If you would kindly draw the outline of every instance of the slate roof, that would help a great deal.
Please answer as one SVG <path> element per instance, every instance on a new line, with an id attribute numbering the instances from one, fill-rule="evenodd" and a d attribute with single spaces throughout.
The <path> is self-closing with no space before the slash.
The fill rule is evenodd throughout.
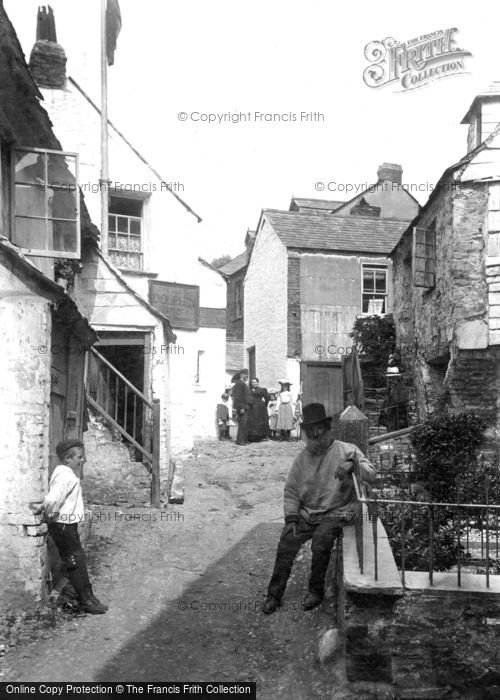
<path id="1" fill-rule="evenodd" d="M 245 251 L 240 254 L 218 269 L 224 275 L 231 275 L 237 272 L 247 265 L 247 252 Z"/>
<path id="2" fill-rule="evenodd" d="M 345 203 L 345 201 L 333 200 L 327 200 L 310 198 L 306 198 L 292 197 L 290 208 L 295 203 L 297 207 L 302 208 L 319 209 L 327 211 L 333 211 Z"/>
<path id="3" fill-rule="evenodd" d="M 407 227 L 410 221 L 404 220 L 358 216 L 343 216 L 290 212 L 264 208 L 263 213 L 286 247 L 290 248 L 373 253 L 387 254 L 392 250 Z"/>

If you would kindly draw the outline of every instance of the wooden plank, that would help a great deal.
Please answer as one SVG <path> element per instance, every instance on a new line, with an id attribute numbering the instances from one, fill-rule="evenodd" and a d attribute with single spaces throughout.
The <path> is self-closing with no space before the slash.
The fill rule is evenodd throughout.
<path id="1" fill-rule="evenodd" d="M 160 399 L 153 399 L 153 429 L 152 454 L 151 506 L 160 508 L 160 463 L 159 459 L 160 453 Z"/>

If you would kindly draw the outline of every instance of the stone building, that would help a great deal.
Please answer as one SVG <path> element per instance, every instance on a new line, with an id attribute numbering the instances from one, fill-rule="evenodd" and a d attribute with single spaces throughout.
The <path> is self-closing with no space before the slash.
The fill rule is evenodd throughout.
<path id="1" fill-rule="evenodd" d="M 0 569 L 3 573 L 0 585 L 0 611 L 39 598 L 44 589 L 47 570 L 44 525 L 39 525 L 27 506 L 30 501 L 40 501 L 47 489 L 49 473 L 56 460 L 55 445 L 62 439 L 82 436 L 84 425 L 84 354 L 98 338 L 74 297 L 74 281 L 81 269 L 81 247 L 96 242 L 98 231 L 90 222 L 83 197 L 79 195 L 75 154 L 63 152 L 47 114 L 40 104 L 41 95 L 29 71 L 12 24 L 0 3 L 0 155 L 1 159 L 0 308 L 1 348 L 0 371 L 2 436 L 0 442 Z"/>
<path id="2" fill-rule="evenodd" d="M 421 418 L 445 406 L 457 411 L 469 410 L 484 417 L 492 427 L 500 427 L 500 176 L 500 83 L 496 82 L 474 99 L 462 122 L 468 125 L 467 154 L 445 170 L 424 207 L 402 236 L 392 252 L 394 293 L 393 311 L 398 338 L 406 368 L 413 371 Z"/>
<path id="3" fill-rule="evenodd" d="M 167 461 L 170 448 L 174 455 L 192 447 L 194 437 L 215 437 L 215 407 L 225 383 L 224 360 L 225 356 L 226 286 L 224 278 L 213 268 L 198 259 L 199 217 L 182 197 L 183 183 L 166 181 L 110 120 L 109 125 L 109 225 L 108 250 L 88 250 L 88 264 L 78 286 L 79 299 L 100 337 L 97 348 L 125 376 L 133 375 L 134 385 L 149 398 L 160 397 L 162 409 L 162 461 Z M 46 108 L 65 147 L 81 154 L 80 180 L 93 221 L 100 221 L 100 120 L 100 111 L 87 92 L 75 79 L 66 76 L 64 50 L 52 37 L 38 37 L 31 55 L 30 65 L 44 99 Z M 171 330 L 165 331 L 165 319 L 169 319 Z"/>
<path id="4" fill-rule="evenodd" d="M 244 280 L 252 250 L 255 237 L 255 232 L 248 229 L 245 238 L 245 251 L 234 258 L 220 268 L 220 273 L 224 275 L 227 283 L 226 310 L 226 385 L 230 386 L 232 376 L 245 364 L 245 357 L 243 341 L 244 325 Z"/>
<path id="5" fill-rule="evenodd" d="M 343 394 L 341 361 L 352 345 L 349 335 L 355 320 L 361 314 L 388 313 L 392 310 L 391 263 L 387 256 L 418 210 L 417 201 L 401 186 L 401 166 L 380 167 L 379 181 L 346 203 L 293 198 L 289 211 L 263 209 L 258 223 L 255 242 L 244 282 L 244 332 L 245 364 L 253 367 L 264 385 L 273 386 L 285 376 L 293 383 L 292 391 L 295 395 L 303 388 L 304 402 L 321 401 L 332 414 L 343 409 Z"/>

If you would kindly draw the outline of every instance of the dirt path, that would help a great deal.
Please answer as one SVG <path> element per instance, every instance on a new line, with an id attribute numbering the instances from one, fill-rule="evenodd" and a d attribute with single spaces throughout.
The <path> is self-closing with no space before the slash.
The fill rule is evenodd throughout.
<path id="1" fill-rule="evenodd" d="M 301 601 L 306 591 L 310 557 L 308 547 L 299 556 L 284 601 L 283 609 L 269 617 L 261 612 L 282 522 L 282 495 L 284 481 L 294 455 L 301 449 L 300 444 L 270 442 L 238 448 L 231 443 L 205 442 L 185 464 L 186 504 L 161 511 L 139 508 L 96 507 L 94 511 L 95 591 L 111 607 L 106 615 L 78 617 L 54 630 L 48 639 L 16 649 L 9 660 L 8 680 L 141 681 L 258 681 L 258 699 L 285 698 L 300 700 L 328 697 L 331 684 L 328 673 L 316 661 L 317 637 L 326 619 L 321 609 L 305 613 L 301 611 Z"/>

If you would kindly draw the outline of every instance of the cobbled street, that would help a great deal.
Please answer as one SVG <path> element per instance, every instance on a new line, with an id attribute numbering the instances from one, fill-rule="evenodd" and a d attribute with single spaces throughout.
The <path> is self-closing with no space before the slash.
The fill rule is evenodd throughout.
<path id="1" fill-rule="evenodd" d="M 233 443 L 200 442 L 185 463 L 185 504 L 171 505 L 159 511 L 119 501 L 120 505 L 93 505 L 93 533 L 90 560 L 95 592 L 111 607 L 106 615 L 75 617 L 59 625 L 41 640 L 16 647 L 5 656 L 3 680 L 22 681 L 256 681 L 259 699 L 290 698 L 298 700 L 327 697 L 331 688 L 330 673 L 317 662 L 317 640 L 326 617 L 324 611 L 301 612 L 301 601 L 306 592 L 310 558 L 309 544 L 299 555 L 280 611 L 268 617 L 261 610 L 283 520 L 282 499 L 284 482 L 294 456 L 301 448 L 301 443 L 266 442 L 237 448 Z M 148 499 L 144 480 L 143 502 Z"/>

